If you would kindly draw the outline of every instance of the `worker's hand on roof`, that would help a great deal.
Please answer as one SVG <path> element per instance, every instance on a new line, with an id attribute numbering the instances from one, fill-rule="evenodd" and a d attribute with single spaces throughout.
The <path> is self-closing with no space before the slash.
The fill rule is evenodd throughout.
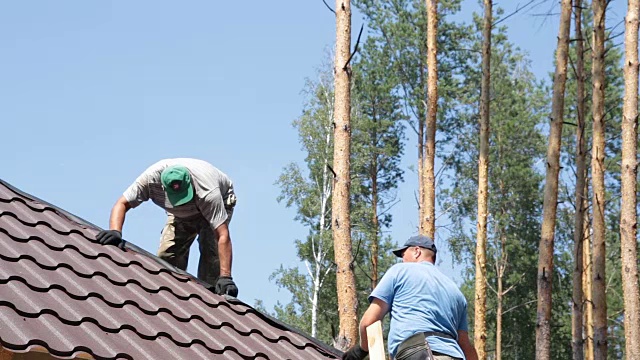
<path id="1" fill-rule="evenodd" d="M 97 234 L 96 239 L 100 244 L 105 245 L 113 245 L 122 248 L 124 244 L 124 240 L 122 239 L 122 235 L 120 231 L 116 230 L 102 230 Z"/>
<path id="2" fill-rule="evenodd" d="M 368 354 L 368 351 L 366 351 L 358 344 L 357 344 L 345 352 L 342 357 L 342 360 L 361 360 L 365 359 Z"/>
<path id="3" fill-rule="evenodd" d="M 229 295 L 237 298 L 238 293 L 238 289 L 231 276 L 220 276 L 215 286 L 215 292 L 220 295 Z"/>

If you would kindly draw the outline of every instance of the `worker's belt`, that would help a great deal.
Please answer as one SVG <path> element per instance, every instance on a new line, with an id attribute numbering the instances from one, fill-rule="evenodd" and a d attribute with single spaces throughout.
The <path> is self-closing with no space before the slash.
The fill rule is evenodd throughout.
<path id="1" fill-rule="evenodd" d="M 417 333 L 403 341 L 398 347 L 395 360 L 401 360 L 418 358 L 430 360 L 434 359 L 434 353 L 431 349 L 426 338 L 430 336 L 434 336 L 456 340 L 455 337 L 447 333 L 437 332 L 423 332 Z M 423 353 L 423 355 L 414 358 L 418 353 Z M 435 355 L 443 355 L 436 352 Z"/>
<path id="2" fill-rule="evenodd" d="M 436 332 L 438 331 L 433 332 L 429 331 L 431 332 L 424 332 L 425 337 L 433 336 L 445 338 L 455 340 L 457 339 L 453 336 L 449 334 L 441 332 Z"/>

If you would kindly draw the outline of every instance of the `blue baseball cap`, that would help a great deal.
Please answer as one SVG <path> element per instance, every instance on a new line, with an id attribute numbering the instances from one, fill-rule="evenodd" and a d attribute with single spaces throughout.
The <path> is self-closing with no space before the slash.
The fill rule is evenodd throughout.
<path id="1" fill-rule="evenodd" d="M 414 246 L 418 246 L 432 251 L 437 254 L 437 250 L 434 241 L 430 237 L 423 235 L 416 235 L 418 236 L 413 236 L 408 239 L 402 247 L 393 250 L 394 255 L 398 257 L 402 257 L 404 251 L 408 248 Z"/>

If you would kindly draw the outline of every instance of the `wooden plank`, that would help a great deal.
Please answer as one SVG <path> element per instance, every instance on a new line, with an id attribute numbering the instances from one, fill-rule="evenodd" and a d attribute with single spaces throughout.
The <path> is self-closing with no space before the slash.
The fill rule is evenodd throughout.
<path id="1" fill-rule="evenodd" d="M 0 347 L 0 360 L 13 360 L 13 357 L 14 353 L 8 350 L 1 346 Z"/>
<path id="2" fill-rule="evenodd" d="M 381 321 L 378 320 L 366 328 L 368 340 L 369 354 L 369 360 L 385 360 L 386 358 L 385 351 L 383 334 L 382 330 Z"/>
<path id="3" fill-rule="evenodd" d="M 55 357 L 48 352 L 47 349 L 41 346 L 31 346 L 28 352 L 14 352 L 1 346 L 0 347 L 0 360 L 58 360 L 59 358 Z M 74 354 L 74 359 L 94 359 L 94 357 L 86 352 L 81 351 Z"/>

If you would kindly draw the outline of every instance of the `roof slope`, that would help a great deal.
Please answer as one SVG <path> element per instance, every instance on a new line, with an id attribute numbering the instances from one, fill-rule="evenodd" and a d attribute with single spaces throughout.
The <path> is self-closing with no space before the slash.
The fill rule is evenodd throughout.
<path id="1" fill-rule="evenodd" d="M 25 352 L 41 346 L 54 356 L 65 358 L 87 353 L 99 359 L 123 358 L 132 359 L 209 359 L 218 357 L 228 359 L 333 359 L 339 357 L 340 352 L 289 328 L 239 301 L 213 294 L 191 275 L 173 268 L 156 257 L 130 244 L 123 250 L 113 246 L 103 246 L 94 241 L 97 227 L 32 196 L 23 193 L 0 180 L 0 345 L 15 352 Z"/>

